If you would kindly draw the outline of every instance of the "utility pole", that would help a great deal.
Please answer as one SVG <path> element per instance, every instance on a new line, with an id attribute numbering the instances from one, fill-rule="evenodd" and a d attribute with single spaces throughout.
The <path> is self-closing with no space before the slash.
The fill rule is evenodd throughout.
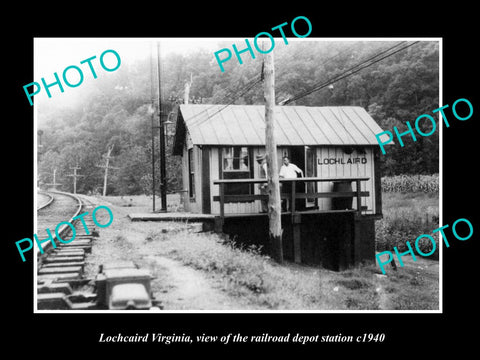
<path id="1" fill-rule="evenodd" d="M 69 168 L 71 169 L 75 172 L 72 174 L 66 176 L 68 176 L 73 177 L 74 181 L 74 194 L 76 194 L 76 189 L 77 177 L 82 177 L 85 175 L 81 175 L 77 174 L 77 170 L 81 169 L 82 168 L 76 166 L 74 167 Z"/>
<path id="2" fill-rule="evenodd" d="M 165 116 L 162 110 L 162 91 L 161 80 L 160 47 L 160 43 L 158 40 L 157 45 L 157 54 L 158 76 L 159 89 L 158 96 L 159 112 L 158 110 L 159 118 L 159 124 L 160 146 L 160 158 L 161 162 L 160 167 L 160 179 L 161 201 L 161 211 L 167 212 L 166 175 L 166 167 L 165 144 Z"/>
<path id="3" fill-rule="evenodd" d="M 102 156 L 106 159 L 106 164 L 104 165 L 99 165 L 96 167 L 105 168 L 104 181 L 103 192 L 103 196 L 106 196 L 107 183 L 108 171 L 110 169 L 118 169 L 120 168 L 116 167 L 109 166 L 109 161 L 111 157 L 110 155 L 114 147 L 113 143 L 108 149 L 107 155 L 105 156 L 106 155 Z"/>
<path id="4" fill-rule="evenodd" d="M 265 108 L 265 115 L 266 131 L 265 129 L 266 145 L 267 177 L 268 181 L 268 206 L 269 228 L 269 240 L 270 252 L 273 259 L 279 263 L 283 263 L 282 231 L 281 222 L 281 209 L 280 188 L 278 171 L 277 148 L 274 130 L 274 113 L 275 99 L 274 76 L 274 68 L 273 51 L 265 55 L 264 64 L 264 86 Z"/>
<path id="5" fill-rule="evenodd" d="M 37 152 L 37 160 L 39 163 L 41 159 L 41 155 L 43 155 L 43 149 L 42 138 L 43 132 L 40 128 L 37 132 L 38 137 Z"/>
<path id="6" fill-rule="evenodd" d="M 46 185 L 50 185 L 53 186 L 53 189 L 56 190 L 56 186 L 58 185 L 62 185 L 60 183 L 56 183 L 56 170 L 58 169 L 54 168 L 53 171 L 53 183 L 46 184 Z"/>
<path id="7" fill-rule="evenodd" d="M 155 172 L 155 130 L 154 121 L 155 111 L 154 88 L 153 81 L 154 81 L 153 58 L 153 49 L 152 51 L 153 43 L 150 48 L 151 52 L 150 57 L 150 71 L 151 79 L 150 77 L 151 93 L 151 146 L 152 152 L 151 156 L 152 162 L 152 212 L 155 212 L 155 199 L 156 195 L 155 190 L 156 185 Z"/>
<path id="8" fill-rule="evenodd" d="M 190 75 L 190 82 L 185 82 L 184 93 L 184 104 L 189 104 L 189 95 L 191 86 L 193 81 L 192 76 L 192 72 Z"/>

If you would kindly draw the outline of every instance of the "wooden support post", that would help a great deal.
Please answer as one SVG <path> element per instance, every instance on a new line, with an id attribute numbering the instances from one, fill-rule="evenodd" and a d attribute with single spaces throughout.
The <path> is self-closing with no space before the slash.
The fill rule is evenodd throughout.
<path id="1" fill-rule="evenodd" d="M 265 115 L 266 131 L 265 129 L 266 145 L 267 175 L 268 181 L 268 193 L 269 197 L 268 204 L 269 228 L 269 234 L 270 250 L 272 258 L 279 263 L 283 263 L 282 229 L 281 224 L 281 206 L 277 154 L 277 149 L 276 140 L 274 134 L 274 111 L 275 101 L 274 74 L 273 51 L 265 55 L 264 64 L 264 86 L 265 108 Z"/>
<path id="2" fill-rule="evenodd" d="M 356 180 L 356 184 L 357 190 L 356 188 L 357 198 L 357 211 L 360 216 L 361 214 L 361 182 L 360 180 Z"/>
<path id="3" fill-rule="evenodd" d="M 224 218 L 224 208 L 225 200 L 224 187 L 224 183 L 220 183 L 219 189 L 220 193 L 220 212 L 221 224 L 223 228 Z"/>
<path id="4" fill-rule="evenodd" d="M 217 233 L 222 233 L 223 231 L 224 219 L 224 206 L 225 202 L 224 185 L 225 184 L 221 183 L 219 185 L 219 200 L 220 216 L 216 217 L 215 216 L 214 225 L 214 231 Z"/>
<path id="5" fill-rule="evenodd" d="M 290 204 L 292 215 L 292 219 L 296 209 L 295 204 L 296 196 L 295 198 L 296 188 L 296 181 L 292 181 L 291 184 L 291 204 Z"/>
<path id="6" fill-rule="evenodd" d="M 294 262 L 297 263 L 301 263 L 301 214 L 296 214 L 292 216 L 293 240 Z"/>
<path id="7" fill-rule="evenodd" d="M 222 233 L 223 231 L 223 225 L 221 217 L 220 218 L 219 216 L 214 218 L 214 232 L 217 233 Z"/>
<path id="8" fill-rule="evenodd" d="M 295 180 L 291 182 L 291 198 L 290 200 L 292 225 L 293 231 L 293 241 L 294 259 L 295 263 L 301 263 L 301 214 L 295 214 L 296 208 L 296 182 Z"/>

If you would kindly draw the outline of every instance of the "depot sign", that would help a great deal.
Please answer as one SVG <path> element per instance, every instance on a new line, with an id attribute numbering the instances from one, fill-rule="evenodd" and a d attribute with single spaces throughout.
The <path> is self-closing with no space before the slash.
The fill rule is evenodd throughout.
<path id="1" fill-rule="evenodd" d="M 367 158 L 365 157 L 357 157 L 355 158 L 346 158 L 348 159 L 340 158 L 326 158 L 320 159 L 320 157 L 317 161 L 318 165 L 345 165 L 362 164 L 366 164 L 367 162 Z"/>

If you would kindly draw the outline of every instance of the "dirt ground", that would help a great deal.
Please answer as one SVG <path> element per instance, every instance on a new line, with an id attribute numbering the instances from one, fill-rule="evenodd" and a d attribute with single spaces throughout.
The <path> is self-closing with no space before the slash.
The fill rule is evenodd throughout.
<path id="1" fill-rule="evenodd" d="M 87 259 L 85 270 L 85 277 L 94 277 L 98 270 L 98 265 L 114 261 L 132 261 L 142 268 L 148 269 L 155 278 L 152 282 L 152 290 L 156 299 L 161 301 L 164 310 L 226 310 L 253 309 L 252 305 L 230 295 L 223 291 L 218 279 L 210 277 L 203 272 L 184 265 L 178 261 L 152 252 L 148 244 L 149 233 L 163 229 L 167 231 L 180 227 L 185 227 L 184 223 L 164 222 L 131 222 L 127 215 L 138 210 L 132 207 L 115 205 L 105 200 L 92 197 L 84 196 L 96 206 L 105 205 L 111 209 L 114 215 L 114 220 L 110 226 L 99 230 L 100 236 L 96 239 L 92 252 Z M 104 219 L 99 219 L 101 224 Z"/>
<path id="2" fill-rule="evenodd" d="M 208 278 L 201 272 L 183 265 L 177 261 L 161 256 L 151 256 L 151 260 L 154 264 L 154 268 L 158 275 L 157 282 L 153 284 L 154 289 L 158 289 L 156 297 L 161 300 L 165 310 L 230 310 L 249 309 L 248 304 L 244 304 L 237 298 L 230 296 L 223 291 L 219 289 L 219 285 L 214 278 Z"/>

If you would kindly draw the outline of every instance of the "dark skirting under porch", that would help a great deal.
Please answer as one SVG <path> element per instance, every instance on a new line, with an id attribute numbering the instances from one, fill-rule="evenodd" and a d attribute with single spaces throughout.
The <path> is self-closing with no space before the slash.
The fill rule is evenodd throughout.
<path id="1" fill-rule="evenodd" d="M 317 265 L 336 271 L 343 270 L 362 262 L 375 262 L 375 234 L 374 223 L 375 217 L 367 216 L 360 216 L 354 211 L 344 211 L 346 212 L 318 213 L 296 213 L 293 218 L 290 213 L 282 214 L 282 224 L 283 234 L 282 239 L 284 260 L 313 265 Z M 254 214 L 256 215 L 229 216 L 224 218 L 222 232 L 236 238 L 237 241 L 245 245 L 255 245 L 263 247 L 263 253 L 269 254 L 268 214 Z"/>

